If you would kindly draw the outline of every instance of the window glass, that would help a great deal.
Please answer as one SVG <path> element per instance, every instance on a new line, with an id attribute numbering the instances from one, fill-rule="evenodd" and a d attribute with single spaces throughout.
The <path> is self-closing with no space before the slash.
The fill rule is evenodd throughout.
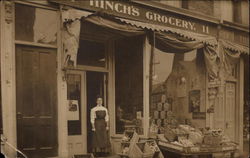
<path id="1" fill-rule="evenodd" d="M 81 133 L 81 102 L 80 98 L 81 94 L 81 76 L 76 74 L 68 74 L 67 77 L 67 98 L 68 102 L 67 106 L 68 127 L 68 135 L 80 135 Z"/>
<path id="2" fill-rule="evenodd" d="M 80 40 L 79 48 L 78 51 L 77 64 L 80 65 L 96 66 L 101 67 L 105 67 L 106 63 L 105 47 L 104 43 L 96 42 L 97 41 Z"/>
<path id="3" fill-rule="evenodd" d="M 197 50 L 192 51 L 185 53 L 173 53 L 163 52 L 157 49 L 155 49 L 152 65 L 153 74 L 152 75 L 152 85 L 150 95 L 150 127 L 157 127 L 158 129 L 157 133 L 164 131 L 166 127 L 175 125 L 180 124 L 185 124 L 189 121 L 195 124 L 198 124 L 197 127 L 202 127 L 202 121 L 198 121 L 193 118 L 195 112 L 201 113 L 205 111 L 205 90 L 204 92 L 206 78 L 205 74 L 204 57 L 202 52 L 197 53 Z"/>
<path id="4" fill-rule="evenodd" d="M 33 42 L 51 44 L 55 45 L 57 40 L 57 13 L 58 12 L 45 9 L 37 8 L 30 6 L 19 4 L 15 4 L 15 39 L 18 40 Z"/>
<path id="5" fill-rule="evenodd" d="M 143 69 L 142 42 L 141 38 L 137 37 L 132 38 L 123 40 L 116 41 L 115 54 L 115 88 L 116 120 L 116 134 L 122 134 L 126 130 L 135 129 L 138 134 L 143 134 Z"/>

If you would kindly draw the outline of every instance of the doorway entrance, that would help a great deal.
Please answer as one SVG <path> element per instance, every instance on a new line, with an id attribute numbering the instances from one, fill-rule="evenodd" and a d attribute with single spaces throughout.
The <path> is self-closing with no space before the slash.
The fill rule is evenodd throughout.
<path id="1" fill-rule="evenodd" d="M 96 97 L 99 95 L 103 97 L 103 105 L 106 106 L 107 106 L 106 88 L 105 80 L 106 76 L 104 73 L 100 72 L 95 72 L 87 71 L 86 75 L 87 91 L 87 130 L 88 135 L 87 136 L 87 147 L 88 152 L 92 152 L 91 150 L 92 142 L 91 144 L 92 134 L 92 129 L 90 121 L 90 112 L 92 108 L 96 106 Z"/>
<path id="2" fill-rule="evenodd" d="M 92 152 L 91 149 L 91 141 L 92 135 L 90 119 L 90 113 L 91 109 L 96 105 L 96 96 L 100 95 L 103 97 L 103 101 L 104 107 L 107 103 L 106 86 L 106 74 L 102 72 L 88 71 L 70 71 L 67 77 L 67 82 L 68 114 L 68 143 L 69 151 L 70 155 L 83 154 Z M 69 109 L 72 108 L 73 102 L 76 103 L 76 107 L 74 111 Z"/>
<path id="3" fill-rule="evenodd" d="M 57 90 L 56 63 L 56 50 L 52 49 L 34 47 L 17 45 L 16 48 L 16 100 L 17 134 L 17 147 L 24 153 L 29 157 L 35 158 L 50 157 L 58 155 L 57 154 L 57 93 L 56 88 Z"/>

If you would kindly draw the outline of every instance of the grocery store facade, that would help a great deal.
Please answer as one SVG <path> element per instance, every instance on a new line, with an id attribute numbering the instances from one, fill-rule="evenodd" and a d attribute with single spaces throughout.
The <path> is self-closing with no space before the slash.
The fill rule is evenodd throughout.
<path id="1" fill-rule="evenodd" d="M 71 155 L 90 152 L 90 142 L 91 132 L 89 116 L 90 109 L 95 105 L 95 96 L 102 95 L 104 99 L 104 104 L 108 109 L 110 117 L 110 134 L 112 145 L 112 152 L 119 152 L 119 142 L 125 129 L 129 127 L 135 128 L 142 138 L 148 138 L 150 134 L 149 129 L 152 119 L 157 125 L 169 124 L 165 111 L 171 111 L 180 123 L 190 123 L 198 128 L 210 127 L 223 129 L 230 139 L 238 143 L 241 150 L 243 149 L 243 123 L 244 77 L 244 58 L 248 58 L 249 52 L 249 38 L 247 29 L 226 24 L 215 18 L 209 17 L 200 17 L 190 12 L 177 9 L 166 9 L 156 6 L 136 1 L 101 1 L 95 0 L 71 1 L 50 0 L 36 3 L 30 1 L 1 1 L 0 11 L 1 87 L 1 102 L 3 138 L 30 157 L 67 157 Z M 157 54 L 171 54 L 172 64 L 169 77 L 157 82 Z M 15 150 L 3 142 L 2 149 L 10 158 L 16 154 Z M 162 93 L 165 98 L 166 108 L 164 113 L 157 107 L 162 98 Z M 185 53 L 194 52 L 195 56 L 194 60 L 184 61 Z"/>

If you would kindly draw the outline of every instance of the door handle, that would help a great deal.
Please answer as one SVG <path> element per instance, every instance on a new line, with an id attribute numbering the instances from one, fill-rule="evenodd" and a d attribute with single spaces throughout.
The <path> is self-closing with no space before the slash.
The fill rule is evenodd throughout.
<path id="1" fill-rule="evenodd" d="M 17 119 L 22 119 L 22 113 L 21 112 L 17 112 Z"/>

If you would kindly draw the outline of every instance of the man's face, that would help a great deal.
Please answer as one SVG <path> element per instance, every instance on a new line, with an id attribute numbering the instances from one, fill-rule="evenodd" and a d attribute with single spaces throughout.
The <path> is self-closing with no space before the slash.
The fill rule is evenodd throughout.
<path id="1" fill-rule="evenodd" d="M 103 104 L 102 98 L 97 98 L 97 105 L 102 105 L 102 102 Z"/>

